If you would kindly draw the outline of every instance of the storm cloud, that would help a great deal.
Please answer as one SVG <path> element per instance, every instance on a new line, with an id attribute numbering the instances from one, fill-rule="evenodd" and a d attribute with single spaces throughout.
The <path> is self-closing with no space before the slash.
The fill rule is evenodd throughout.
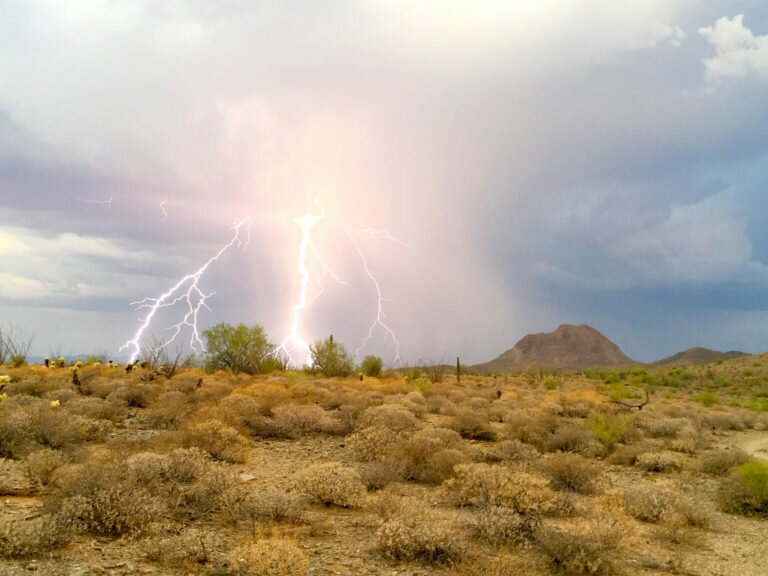
<path id="1" fill-rule="evenodd" d="M 562 322 L 586 322 L 602 330 L 634 358 L 648 361 L 694 345 L 759 352 L 767 349 L 768 235 L 765 230 L 768 141 L 768 9 L 754 1 L 698 1 L 524 0 L 513 2 L 332 0 L 328 2 L 98 1 L 71 3 L 10 0 L 0 14 L 0 320 L 34 332 L 37 353 L 61 346 L 64 354 L 118 348 L 139 324 L 128 303 L 161 293 L 229 242 L 232 223 L 250 216 L 251 241 L 245 251 L 229 250 L 202 280 L 211 297 L 202 322 L 261 322 L 275 341 L 283 339 L 299 289 L 295 260 L 300 233 L 292 218 L 325 207 L 327 218 L 317 227 L 318 248 L 346 285 L 327 279 L 303 326 L 310 340 L 334 333 L 354 350 L 375 318 L 376 293 L 349 238 L 349 229 L 384 228 L 408 245 L 356 237 L 381 286 L 388 323 L 399 335 L 404 360 L 461 356 L 471 363 L 496 356 L 528 332 L 550 330 Z M 380 329 L 366 350 L 392 360 L 392 346 Z M 159 338 L 174 318 L 168 316 L 155 327 Z"/>

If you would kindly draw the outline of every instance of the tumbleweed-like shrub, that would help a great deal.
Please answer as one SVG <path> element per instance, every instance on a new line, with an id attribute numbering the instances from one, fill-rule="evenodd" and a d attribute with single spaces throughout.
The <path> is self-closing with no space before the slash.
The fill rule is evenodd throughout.
<path id="1" fill-rule="evenodd" d="M 230 562 L 239 571 L 235 574 L 254 576 L 304 576 L 309 568 L 309 562 L 305 554 L 294 541 L 280 538 L 269 538 L 271 539 L 260 540 L 238 547 L 230 553 Z"/>
<path id="2" fill-rule="evenodd" d="M 215 459 L 227 462 L 238 463 L 245 461 L 245 457 L 248 447 L 247 441 L 233 428 L 228 426 L 217 420 L 209 420 L 192 424 L 180 431 L 181 445 L 187 448 L 194 447 L 201 449 Z"/>
<path id="3" fill-rule="evenodd" d="M 499 506 L 491 506 L 479 509 L 475 520 L 474 529 L 476 537 L 480 540 L 493 546 L 501 546 L 511 544 L 523 544 L 532 538 L 535 531 L 540 526 L 540 520 L 538 516 L 524 515 L 519 513 L 512 509 Z"/>
<path id="4" fill-rule="evenodd" d="M 554 455 L 545 462 L 543 466 L 544 471 L 551 480 L 554 489 L 583 494 L 591 494 L 597 489 L 595 480 L 598 475 L 597 467 L 590 461 L 576 454 L 562 453 Z"/>
<path id="5" fill-rule="evenodd" d="M 382 523 L 377 535 L 379 548 L 385 556 L 391 559 L 409 561 L 416 560 L 429 565 L 453 564 L 461 560 L 466 555 L 466 546 L 456 528 L 442 517 L 418 510 L 403 514 L 398 514 Z"/>
<path id="6" fill-rule="evenodd" d="M 298 474 L 296 480 L 296 486 L 300 491 L 314 500 L 322 503 L 327 506 L 334 505 L 342 507 L 355 507 L 361 505 L 366 495 L 366 489 L 357 470 L 353 468 L 337 462 L 327 462 L 311 465 Z"/>
<path id="7" fill-rule="evenodd" d="M 458 506 L 484 506 L 491 505 L 507 507 L 519 513 L 529 515 L 540 515 L 552 512 L 558 507 L 558 498 L 551 488 L 548 480 L 534 473 L 514 471 L 502 465 L 491 465 L 483 463 L 462 464 L 455 467 L 455 477 L 443 483 L 448 499 Z"/>
<path id="8" fill-rule="evenodd" d="M 553 568 L 558 572 L 566 574 L 579 574 L 599 575 L 612 574 L 616 571 L 620 541 L 620 532 L 613 526 L 602 526 L 596 521 L 592 521 L 588 525 L 577 530 L 565 530 L 546 527 L 542 527 L 537 531 L 536 538 L 540 548 L 548 557 Z"/>

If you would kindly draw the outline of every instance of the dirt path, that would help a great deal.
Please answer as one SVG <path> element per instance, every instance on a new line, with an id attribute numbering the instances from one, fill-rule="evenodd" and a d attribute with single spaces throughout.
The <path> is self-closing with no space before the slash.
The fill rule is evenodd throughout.
<path id="1" fill-rule="evenodd" d="M 768 461 L 768 432 L 762 431 L 754 431 L 745 434 L 738 445 L 740 448 L 755 458 Z"/>

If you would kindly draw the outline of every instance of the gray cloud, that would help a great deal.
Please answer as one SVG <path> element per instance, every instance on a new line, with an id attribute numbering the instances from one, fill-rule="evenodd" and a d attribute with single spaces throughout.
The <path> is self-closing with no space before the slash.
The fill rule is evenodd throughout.
<path id="1" fill-rule="evenodd" d="M 366 240 L 362 245 L 381 281 L 389 322 L 398 330 L 407 359 L 459 355 L 478 362 L 506 349 L 527 331 L 550 329 L 561 321 L 583 321 L 613 328 L 638 357 L 660 350 L 649 342 L 655 316 L 662 326 L 673 303 L 700 302 L 701 331 L 715 318 L 725 326 L 712 342 L 726 348 L 748 332 L 756 350 L 767 346 L 768 335 L 735 311 L 753 307 L 765 289 L 768 239 L 762 231 L 764 172 L 757 169 L 768 145 L 764 84 L 759 82 L 760 59 L 738 68 L 745 47 L 758 53 L 768 13 L 757 3 L 666 1 L 619 3 L 606 0 L 493 2 L 336 2 L 148 2 L 59 5 L 13 1 L 0 21 L 0 93 L 0 231 L 36 247 L 34 255 L 0 254 L 7 282 L 0 312 L 18 321 L 22 304 L 43 348 L 60 337 L 35 310 L 75 310 L 94 330 L 78 329 L 69 344 L 74 351 L 127 337 L 137 320 L 118 304 L 164 291 L 178 276 L 195 269 L 229 239 L 228 224 L 250 214 L 252 241 L 247 252 L 229 252 L 205 277 L 206 290 L 217 292 L 205 321 L 262 321 L 276 340 L 283 336 L 298 289 L 295 270 L 298 230 L 292 219 L 321 201 L 329 216 L 318 229 L 322 254 L 349 283 L 331 286 L 307 316 L 306 333 L 313 338 L 333 332 L 352 346 L 363 339 L 374 314 L 374 292 L 344 231 L 347 226 L 387 228 L 411 247 Z M 665 347 L 686 347 L 694 330 L 668 328 Z M 60 239 L 73 237 L 112 252 L 84 254 Z M 106 325 L 87 311 L 112 310 L 121 320 Z M 370 350 L 390 354 L 388 340 L 378 331 Z M 111 208 L 81 201 L 114 198 Z M 721 16 L 744 11 L 745 20 Z M 607 306 L 616 293 L 623 305 Z M 750 289 L 732 290 L 741 281 Z"/>

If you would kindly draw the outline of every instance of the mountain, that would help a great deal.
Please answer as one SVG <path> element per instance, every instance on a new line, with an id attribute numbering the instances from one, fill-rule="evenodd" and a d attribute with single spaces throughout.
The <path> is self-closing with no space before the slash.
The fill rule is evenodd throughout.
<path id="1" fill-rule="evenodd" d="M 515 346 L 492 361 L 475 366 L 478 371 L 487 372 L 500 372 L 533 368 L 581 368 L 626 365 L 637 363 L 622 352 L 619 347 L 598 331 L 587 325 L 576 325 L 564 324 L 551 333 L 542 333 L 530 334 L 521 339 Z"/>
<path id="2" fill-rule="evenodd" d="M 673 366 L 703 364 L 726 360 L 734 359 L 748 356 L 748 354 L 738 351 L 734 351 L 722 352 L 701 347 L 695 347 L 680 352 L 669 357 L 653 362 L 652 365 L 661 366 Z"/>

